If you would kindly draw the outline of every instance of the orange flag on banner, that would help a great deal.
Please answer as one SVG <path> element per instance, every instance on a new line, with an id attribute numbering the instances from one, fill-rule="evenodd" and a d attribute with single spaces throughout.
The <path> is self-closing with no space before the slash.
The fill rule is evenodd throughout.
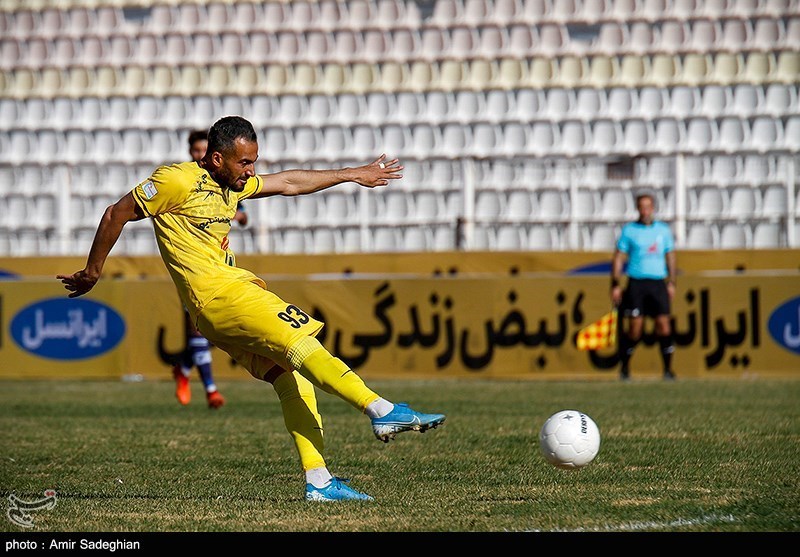
<path id="1" fill-rule="evenodd" d="M 614 309 L 596 321 L 578 331 L 577 340 L 577 348 L 584 351 L 591 350 L 598 350 L 614 346 L 616 343 L 617 321 L 617 310 Z"/>

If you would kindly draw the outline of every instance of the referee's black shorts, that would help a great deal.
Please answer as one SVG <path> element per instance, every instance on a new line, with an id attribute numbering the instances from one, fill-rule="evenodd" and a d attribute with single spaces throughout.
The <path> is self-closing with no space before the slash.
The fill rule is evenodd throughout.
<path id="1" fill-rule="evenodd" d="M 670 302 L 665 281 L 660 279 L 641 279 L 629 278 L 627 286 L 624 292 L 620 310 L 623 315 L 629 317 L 637 317 L 644 316 L 651 317 L 670 314 Z"/>

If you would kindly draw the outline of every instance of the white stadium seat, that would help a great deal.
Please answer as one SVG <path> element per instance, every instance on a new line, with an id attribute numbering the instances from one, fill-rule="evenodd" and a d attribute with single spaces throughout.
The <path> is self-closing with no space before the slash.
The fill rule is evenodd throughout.
<path id="1" fill-rule="evenodd" d="M 191 129 L 206 129 L 223 115 L 242 114 L 254 124 L 261 148 L 257 171 L 358 165 L 381 153 L 401 159 L 403 178 L 379 196 L 349 183 L 306 199 L 272 197 L 253 216 L 256 226 L 231 233 L 237 252 L 338 253 L 466 249 L 610 249 L 617 226 L 636 215 L 631 196 L 639 186 L 654 187 L 660 200 L 685 199 L 685 211 L 666 206 L 658 213 L 685 225 L 687 249 L 754 249 L 798 243 L 787 231 L 800 206 L 789 216 L 790 177 L 800 182 L 800 89 L 800 20 L 797 0 L 377 0 L 273 2 L 187 1 L 144 2 L 64 0 L 55 2 L 9 0 L 0 17 L 0 252 L 39 253 L 88 248 L 101 205 L 146 178 L 153 165 L 187 159 L 186 136 Z M 151 230 L 135 230 L 117 252 L 134 255 L 156 253 Z M 608 166 L 618 158 L 634 158 L 634 174 L 620 179 Z M 456 221 L 473 215 L 479 225 L 465 247 L 467 228 L 457 232 Z M 40 197 L 14 196 L 19 184 L 37 184 Z"/>

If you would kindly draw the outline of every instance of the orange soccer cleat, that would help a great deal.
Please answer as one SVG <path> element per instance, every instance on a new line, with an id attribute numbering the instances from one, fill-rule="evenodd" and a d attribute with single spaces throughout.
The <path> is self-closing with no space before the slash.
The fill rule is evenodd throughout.
<path id="1" fill-rule="evenodd" d="M 182 372 L 180 364 L 173 367 L 173 373 L 176 383 L 176 387 L 175 394 L 181 405 L 189 405 L 191 398 L 191 392 L 189 380 Z"/>
<path id="2" fill-rule="evenodd" d="M 214 391 L 207 394 L 207 399 L 209 408 L 216 409 L 224 405 L 225 401 L 224 397 L 218 391 Z"/>

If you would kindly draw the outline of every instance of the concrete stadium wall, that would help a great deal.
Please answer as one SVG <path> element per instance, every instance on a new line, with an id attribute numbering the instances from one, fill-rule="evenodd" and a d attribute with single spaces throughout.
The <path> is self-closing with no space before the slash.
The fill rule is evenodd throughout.
<path id="1" fill-rule="evenodd" d="M 573 274 L 601 273 L 610 262 L 611 254 L 594 252 L 429 252 L 425 253 L 374 253 L 319 255 L 237 255 L 237 264 L 260 275 L 292 275 L 360 273 L 396 274 L 415 273 L 426 275 L 485 273 L 503 274 L 556 272 Z M 712 271 L 800 270 L 800 249 L 777 249 L 773 250 L 688 250 L 678 252 L 679 271 L 683 273 Z M 5 274 L 27 278 L 46 277 L 83 268 L 86 257 L 0 257 L 0 278 Z M 106 276 L 120 278 L 169 277 L 159 256 L 133 257 L 114 257 L 112 252 L 104 271 Z"/>

